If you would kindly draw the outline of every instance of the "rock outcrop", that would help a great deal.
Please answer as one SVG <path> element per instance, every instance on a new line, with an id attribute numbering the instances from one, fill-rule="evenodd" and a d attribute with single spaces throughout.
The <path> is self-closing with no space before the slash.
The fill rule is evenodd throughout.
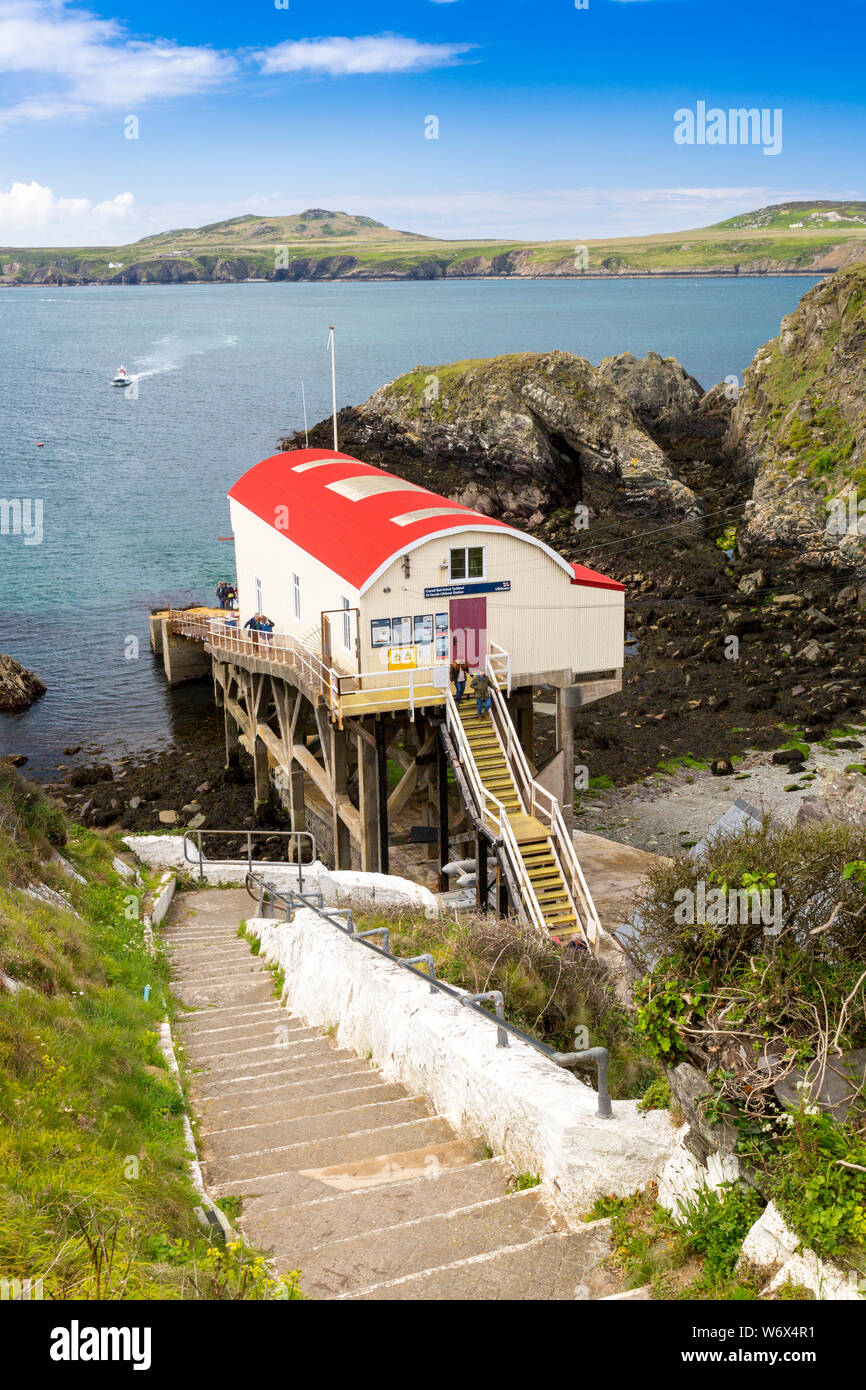
<path id="1" fill-rule="evenodd" d="M 343 449 L 428 485 L 484 512 L 529 523 L 554 509 L 584 504 L 601 511 L 613 502 L 632 513 L 664 513 L 697 519 L 701 510 L 693 492 L 676 477 L 664 452 L 644 427 L 634 406 L 615 383 L 584 359 L 566 352 L 516 354 L 433 367 L 420 367 L 375 392 L 362 406 L 340 412 L 340 435 Z M 325 443 L 329 425 L 323 422 L 311 435 L 311 443 Z M 299 447 L 297 435 L 284 446 Z"/>
<path id="2" fill-rule="evenodd" d="M 46 692 L 46 687 L 39 677 L 25 668 L 11 656 L 0 654 L 0 712 L 7 713 L 24 711 Z"/>
<path id="3" fill-rule="evenodd" d="M 860 265 L 832 276 L 805 295 L 795 312 L 783 320 L 779 336 L 759 350 L 745 377 L 744 388 L 734 409 L 726 445 L 745 478 L 755 483 L 737 539 L 742 554 L 752 559 L 765 555 L 791 561 L 808 570 L 822 570 L 866 577 L 863 538 L 866 533 L 866 500 L 860 501 L 866 489 L 866 266 Z"/>

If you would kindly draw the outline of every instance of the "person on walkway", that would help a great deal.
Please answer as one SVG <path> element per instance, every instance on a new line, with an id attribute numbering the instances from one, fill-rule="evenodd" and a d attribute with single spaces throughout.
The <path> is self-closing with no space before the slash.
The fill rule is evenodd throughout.
<path id="1" fill-rule="evenodd" d="M 260 614 L 253 614 L 242 626 L 250 632 L 253 648 L 257 650 L 260 644 Z"/>
<path id="2" fill-rule="evenodd" d="M 264 636 L 264 640 L 268 642 L 272 640 L 272 636 L 274 629 L 274 622 L 267 615 L 259 614 L 259 629 Z"/>
<path id="3" fill-rule="evenodd" d="M 227 608 L 228 585 L 225 581 L 220 581 L 216 588 L 216 594 L 221 609 Z"/>
<path id="4" fill-rule="evenodd" d="M 479 717 L 485 716 L 490 712 L 491 700 L 489 682 L 486 674 L 480 671 L 476 671 L 472 678 L 472 693 L 476 700 L 477 713 Z"/>
<path id="5" fill-rule="evenodd" d="M 455 662 L 450 666 L 449 677 L 455 688 L 455 697 L 458 704 L 462 701 L 465 691 L 468 672 L 468 668 L 465 662 Z"/>

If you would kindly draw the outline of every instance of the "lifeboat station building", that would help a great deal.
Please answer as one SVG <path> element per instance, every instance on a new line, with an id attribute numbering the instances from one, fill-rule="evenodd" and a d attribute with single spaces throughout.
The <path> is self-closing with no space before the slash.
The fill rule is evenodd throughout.
<path id="1" fill-rule="evenodd" d="M 172 611 L 163 642 L 203 640 L 212 662 L 217 698 L 226 711 L 227 759 L 241 740 L 255 760 L 257 803 L 265 802 L 275 781 L 298 829 L 306 824 L 305 787 L 325 798 L 329 809 L 334 866 L 387 870 L 395 815 L 425 791 L 442 869 L 449 861 L 449 783 L 475 836 L 481 898 L 487 900 L 489 860 L 501 909 L 515 911 L 545 931 L 591 939 L 598 924 L 572 844 L 575 710 L 621 688 L 624 645 L 624 588 L 616 580 L 565 559 L 538 538 L 343 453 L 318 449 L 276 454 L 253 466 L 228 493 L 235 549 L 239 613 L 224 618 Z M 534 758 L 533 691 L 541 685 L 555 689 L 557 752 L 539 769 Z M 492 708 L 479 718 L 470 689 L 476 672 L 488 677 Z M 453 663 L 466 664 L 470 683 L 459 705 L 448 675 Z M 263 632 L 244 626 L 258 614 L 269 619 Z M 388 762 L 403 769 L 396 787 L 387 775 Z"/>

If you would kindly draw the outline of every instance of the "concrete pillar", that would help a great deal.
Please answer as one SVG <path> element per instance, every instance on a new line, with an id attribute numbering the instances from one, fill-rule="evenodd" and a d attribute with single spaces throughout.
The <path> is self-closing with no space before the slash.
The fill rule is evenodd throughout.
<path id="1" fill-rule="evenodd" d="M 535 733 L 534 728 L 534 711 L 532 699 L 532 688 L 515 692 L 508 700 L 508 707 L 522 747 L 530 764 L 535 765 L 534 752 Z"/>
<path id="2" fill-rule="evenodd" d="M 162 654 L 166 679 L 169 687 L 207 676 L 211 673 L 211 657 L 204 649 L 204 644 L 193 639 L 179 636 L 171 631 L 168 621 L 164 619 L 161 624 L 162 638 Z"/>
<path id="3" fill-rule="evenodd" d="M 574 827 L 574 707 L 573 688 L 565 687 L 556 689 L 556 737 L 558 754 L 559 786 L 549 788 L 556 794 L 561 806 L 566 826 L 570 833 Z"/>
<path id="4" fill-rule="evenodd" d="M 376 748 L 360 735 L 357 736 L 358 778 L 358 793 L 361 830 L 361 870 L 367 872 L 376 872 L 379 868 L 379 834 Z"/>
<path id="5" fill-rule="evenodd" d="M 335 869 L 351 869 L 351 839 L 349 829 L 338 813 L 338 800 L 348 796 L 348 736 L 345 730 L 341 730 L 335 726 L 330 727 L 332 780 L 331 803 Z"/>
<path id="6" fill-rule="evenodd" d="M 254 743 L 253 761 L 254 765 L 254 814 L 258 817 L 264 815 L 270 807 L 271 801 L 271 788 L 269 774 L 269 766 L 267 749 L 263 741 L 257 737 Z"/>

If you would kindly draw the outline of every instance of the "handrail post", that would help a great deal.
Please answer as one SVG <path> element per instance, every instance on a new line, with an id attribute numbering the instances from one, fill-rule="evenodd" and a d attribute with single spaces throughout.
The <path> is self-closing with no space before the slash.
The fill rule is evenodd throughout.
<path id="1" fill-rule="evenodd" d="M 434 982 L 436 978 L 435 961 L 431 953 L 426 953 L 421 955 L 405 958 L 396 958 L 406 964 L 410 965 L 423 963 L 427 965 L 428 974 L 431 981 L 430 988 L 431 994 L 436 994 L 437 990 Z"/>
<path id="2" fill-rule="evenodd" d="M 501 1023 L 505 1023 L 504 1008 L 504 1000 L 501 991 L 493 990 L 473 995 L 461 996 L 460 1001 L 461 1005 L 474 1004 L 485 1002 L 493 1002 L 497 1019 Z M 509 1047 L 509 1040 L 507 1030 L 503 1027 L 497 1026 L 497 1047 Z"/>
<path id="3" fill-rule="evenodd" d="M 582 1061 L 595 1061 L 597 1065 L 598 1081 L 598 1116 L 602 1118 L 613 1118 L 612 1106 L 608 1083 L 609 1065 L 609 1053 L 606 1047 L 594 1047 L 577 1052 L 554 1054 L 551 1059 L 559 1066 L 568 1068 Z"/>
<path id="4" fill-rule="evenodd" d="M 381 935 L 383 939 L 383 950 L 389 955 L 393 954 L 390 949 L 390 928 L 385 926 L 375 928 L 359 932 L 353 930 L 352 935 L 357 939 L 363 939 L 377 935 Z"/>

